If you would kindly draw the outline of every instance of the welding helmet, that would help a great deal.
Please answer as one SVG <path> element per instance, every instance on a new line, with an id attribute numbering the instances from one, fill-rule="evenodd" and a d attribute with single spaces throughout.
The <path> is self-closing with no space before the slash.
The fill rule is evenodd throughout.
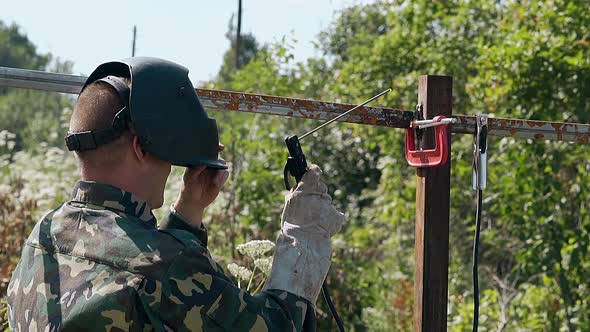
<path id="1" fill-rule="evenodd" d="M 80 151 L 94 149 L 117 138 L 128 129 L 138 136 L 143 149 L 157 157 L 178 166 L 191 166 L 204 165 L 209 168 L 222 169 L 227 168 L 226 163 L 218 158 L 218 132 L 215 120 L 208 117 L 196 94 L 195 90 L 188 76 L 188 71 L 185 67 L 162 59 L 145 57 L 133 57 L 121 61 L 109 62 L 99 65 L 89 77 L 85 83 L 82 91 L 90 84 L 96 81 L 103 81 L 115 89 L 123 102 L 124 107 L 116 114 L 111 127 L 92 131 L 69 133 L 66 138 L 66 144 L 69 150 Z M 120 77 L 128 78 L 131 83 L 128 87 Z"/>

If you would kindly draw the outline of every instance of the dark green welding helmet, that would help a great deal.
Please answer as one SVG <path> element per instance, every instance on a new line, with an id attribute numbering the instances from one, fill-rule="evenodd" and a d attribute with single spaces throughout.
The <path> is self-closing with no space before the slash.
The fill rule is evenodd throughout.
<path id="1" fill-rule="evenodd" d="M 83 88 L 96 81 L 105 81 L 117 91 L 125 106 L 116 115 L 111 128 L 86 132 L 68 133 L 66 144 L 70 150 L 89 150 L 118 138 L 124 130 L 130 129 L 139 137 L 142 147 L 148 152 L 163 160 L 179 166 L 191 166 L 204 165 L 210 168 L 223 169 L 227 168 L 226 163 L 218 158 L 218 132 L 215 120 L 208 117 L 196 94 L 195 90 L 188 76 L 188 71 L 185 67 L 162 59 L 145 57 L 134 57 L 120 61 L 104 63 L 97 67 L 87 80 Z M 119 77 L 129 78 L 131 83 L 129 88 Z"/>

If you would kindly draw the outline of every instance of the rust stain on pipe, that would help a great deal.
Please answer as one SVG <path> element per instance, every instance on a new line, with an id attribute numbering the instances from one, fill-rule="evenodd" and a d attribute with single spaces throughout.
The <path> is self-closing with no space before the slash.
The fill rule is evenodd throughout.
<path id="1" fill-rule="evenodd" d="M 356 105 L 312 100 L 216 90 L 196 89 L 197 93 L 205 108 L 267 114 L 319 120 L 329 120 L 350 109 Z M 550 122 L 531 120 L 496 118 L 490 117 L 488 134 L 495 136 L 576 142 L 585 143 L 590 142 L 590 124 Z M 413 112 L 393 108 L 371 107 L 364 106 L 339 121 L 396 128 L 407 128 L 413 118 Z M 457 123 L 450 125 L 452 133 L 462 133 L 473 134 L 475 130 L 475 116 L 456 115 Z"/>
<path id="2" fill-rule="evenodd" d="M 196 92 L 205 108 L 211 109 L 270 114 L 274 115 L 323 120 L 330 120 L 353 107 L 354 105 L 303 99 L 233 92 L 220 90 L 196 89 Z M 488 123 L 489 135 L 586 143 L 590 142 L 590 124 L 551 122 L 540 121 L 525 119 L 506 119 L 490 117 Z M 88 77 L 0 67 L 0 86 L 16 87 L 77 94 Z M 413 116 L 413 111 L 406 111 L 398 109 L 375 107 L 363 107 L 339 120 L 345 122 L 382 126 L 394 128 L 408 128 Z M 450 126 L 453 133 L 473 134 L 475 130 L 475 116 L 454 115 L 459 121 Z"/>
<path id="3" fill-rule="evenodd" d="M 532 120 L 514 119 L 496 118 L 490 117 L 488 120 L 488 133 L 493 136 L 523 138 L 583 143 L 590 143 L 590 124 L 551 122 Z M 458 121 L 450 126 L 453 133 L 470 134 L 475 134 L 475 116 L 455 115 Z"/>
<path id="4" fill-rule="evenodd" d="M 201 89 L 196 89 L 197 94 L 204 107 L 211 109 L 217 109 L 278 115 L 319 120 L 329 120 L 357 105 L 339 103 L 325 102 L 306 99 L 292 98 L 253 94 L 217 90 Z M 413 112 L 396 109 L 364 106 L 351 114 L 342 118 L 343 122 L 366 124 L 397 128 L 407 128 L 413 117 Z"/>

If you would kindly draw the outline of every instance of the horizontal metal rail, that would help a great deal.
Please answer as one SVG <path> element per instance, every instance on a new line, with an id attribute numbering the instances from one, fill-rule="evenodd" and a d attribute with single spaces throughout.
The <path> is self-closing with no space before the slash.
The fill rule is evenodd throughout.
<path id="1" fill-rule="evenodd" d="M 205 108 L 223 110 L 250 112 L 319 120 L 329 120 L 357 105 L 303 99 L 244 93 L 216 90 L 196 89 L 198 96 Z M 337 120 L 344 122 L 399 128 L 407 128 L 413 117 L 412 112 L 395 109 L 362 106 L 352 113 Z"/>
<path id="2" fill-rule="evenodd" d="M 558 141 L 584 143 L 590 143 L 590 124 L 555 122 L 515 119 L 488 117 L 488 134 L 496 136 Z M 476 121 L 474 116 L 455 115 L 458 121 L 452 125 L 452 132 L 457 133 L 461 133 L 474 134 Z"/>
<path id="3" fill-rule="evenodd" d="M 206 89 L 195 89 L 204 107 L 210 109 L 236 111 L 266 114 L 320 120 L 329 120 L 355 106 L 351 104 L 335 103 L 304 99 Z M 518 119 L 510 119 L 490 117 L 488 121 L 488 134 L 496 136 L 584 143 L 590 143 L 590 124 L 537 121 Z M 85 76 L 70 75 L 12 68 L 0 67 L 0 87 L 12 87 L 33 89 L 74 94 L 78 94 L 86 79 Z M 414 112 L 397 109 L 365 106 L 347 116 L 343 117 L 338 121 L 396 128 L 408 128 Z M 451 125 L 453 133 L 460 133 L 473 134 L 475 130 L 475 116 L 456 115 L 457 122 Z"/>
<path id="4" fill-rule="evenodd" d="M 0 67 L 0 87 L 13 87 L 67 93 L 72 94 L 78 94 L 80 91 L 87 77 L 83 76 L 53 73 L 40 71 L 12 68 L 4 67 Z"/>

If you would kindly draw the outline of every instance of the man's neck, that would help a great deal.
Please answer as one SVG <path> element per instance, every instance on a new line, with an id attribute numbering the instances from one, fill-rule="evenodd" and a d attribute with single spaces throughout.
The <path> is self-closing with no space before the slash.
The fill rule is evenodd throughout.
<path id="1" fill-rule="evenodd" d="M 87 170 L 82 169 L 81 176 L 81 180 L 86 181 L 91 181 L 105 184 L 113 186 L 123 190 L 127 192 L 133 193 L 138 198 L 147 202 L 147 196 L 141 185 L 134 180 L 138 177 L 135 175 L 121 176 L 120 173 L 114 171 L 109 174 L 105 174 L 105 172 L 90 172 Z M 117 174 L 116 177 L 112 175 Z"/>

